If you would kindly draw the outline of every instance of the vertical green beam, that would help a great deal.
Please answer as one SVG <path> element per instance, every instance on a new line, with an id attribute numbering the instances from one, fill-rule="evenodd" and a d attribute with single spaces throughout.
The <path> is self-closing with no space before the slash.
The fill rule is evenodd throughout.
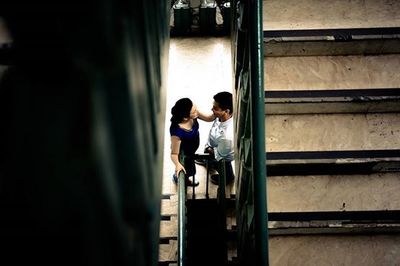
<path id="1" fill-rule="evenodd" d="M 255 231 L 256 265 L 268 265 L 268 243 L 267 220 L 266 174 L 265 159 L 265 131 L 264 92 L 263 45 L 262 12 L 262 0 L 251 0 L 250 13 L 251 24 L 250 29 L 251 73 L 252 121 L 253 133 L 253 161 L 254 193 L 254 221 Z"/>

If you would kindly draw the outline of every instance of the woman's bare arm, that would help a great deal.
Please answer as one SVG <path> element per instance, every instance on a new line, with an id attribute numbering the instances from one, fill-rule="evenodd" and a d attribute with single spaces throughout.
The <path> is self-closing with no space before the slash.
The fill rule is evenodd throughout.
<path id="1" fill-rule="evenodd" d="M 215 117 L 213 113 L 209 114 L 205 114 L 202 112 L 198 110 L 197 109 L 198 117 L 198 118 L 202 120 L 207 122 L 211 122 L 215 120 Z"/>
<path id="2" fill-rule="evenodd" d="M 183 172 L 186 173 L 186 171 L 182 164 L 179 161 L 179 154 L 181 142 L 180 138 L 179 138 L 176 136 L 171 136 L 171 159 L 175 166 L 175 174 L 178 178 L 180 170 L 181 171 L 185 171 Z"/>

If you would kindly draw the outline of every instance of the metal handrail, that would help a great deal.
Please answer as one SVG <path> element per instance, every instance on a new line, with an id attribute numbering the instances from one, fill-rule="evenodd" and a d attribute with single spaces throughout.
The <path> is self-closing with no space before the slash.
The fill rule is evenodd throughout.
<path id="1" fill-rule="evenodd" d="M 266 175 L 265 158 L 265 123 L 264 88 L 264 65 L 263 45 L 262 14 L 263 0 L 256 0 L 249 6 L 250 12 L 250 44 L 251 80 L 251 91 L 250 95 L 251 99 L 252 125 L 252 138 L 253 148 L 252 152 L 253 162 L 253 177 L 254 199 L 254 216 L 255 238 L 255 252 L 256 256 L 255 260 L 258 265 L 269 265 L 268 236 L 268 230 L 266 226 L 268 220 L 267 217 Z"/>
<path id="2" fill-rule="evenodd" d="M 218 165 L 219 175 L 218 195 L 217 199 L 219 207 L 220 213 L 220 223 L 221 229 L 224 233 L 224 237 L 226 241 L 227 224 L 226 219 L 226 189 L 225 191 L 226 183 L 226 163 L 225 159 L 223 159 L 218 162 L 219 166 Z M 225 257 L 225 261 L 229 260 L 228 259 L 227 255 L 227 248 L 226 243 L 223 248 L 224 250 Z"/>
<path id="3" fill-rule="evenodd" d="M 209 199 L 209 184 L 210 166 L 210 161 L 213 157 L 210 154 L 206 153 L 198 153 L 194 155 L 194 159 L 197 160 L 206 160 L 206 193 L 205 195 L 206 199 Z M 193 181 L 194 183 L 194 178 Z"/>
<path id="4" fill-rule="evenodd" d="M 239 242 L 238 248 L 239 260 L 245 264 L 258 265 L 269 265 L 268 242 L 267 213 L 267 207 L 265 153 L 265 133 L 264 70 L 262 15 L 262 0 L 246 1 L 233 0 L 232 5 L 233 15 L 232 19 L 233 31 L 233 52 L 236 98 L 237 114 L 238 122 L 236 126 L 237 140 L 236 157 L 241 162 L 237 166 L 238 180 L 236 192 L 236 206 L 237 210 Z M 248 222 L 252 222 L 252 226 L 248 226 Z"/>
<path id="5" fill-rule="evenodd" d="M 186 198 L 185 173 L 182 171 L 180 171 L 178 175 L 178 266 L 184 266 L 186 258 L 186 210 L 185 206 Z M 179 160 L 183 166 L 184 164 L 184 156 L 185 155 L 181 154 Z"/>
<path id="6" fill-rule="evenodd" d="M 178 175 L 178 248 L 177 246 L 178 252 L 178 259 L 177 257 L 178 266 L 184 266 L 186 262 L 186 210 L 185 206 L 186 200 L 186 179 L 184 171 L 180 171 Z M 207 154 L 201 154 L 203 155 L 196 154 L 194 159 L 209 159 L 211 155 Z M 184 155 L 181 151 L 179 158 L 180 163 L 184 166 Z M 208 172 L 207 174 L 207 186 L 208 184 Z M 207 188 L 207 199 L 208 197 L 208 186 Z M 192 181 L 195 182 L 194 176 Z M 193 189 L 193 194 L 195 193 Z"/>

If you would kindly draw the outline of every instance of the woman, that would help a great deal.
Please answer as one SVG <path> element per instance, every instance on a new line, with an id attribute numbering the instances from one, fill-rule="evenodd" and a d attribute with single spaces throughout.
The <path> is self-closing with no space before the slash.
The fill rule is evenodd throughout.
<path id="1" fill-rule="evenodd" d="M 199 125 L 197 121 L 197 111 L 191 100 L 188 98 L 182 98 L 176 102 L 174 106 L 171 110 L 171 114 L 172 114 L 170 130 L 171 140 L 171 159 L 175 166 L 174 182 L 177 184 L 179 172 L 182 171 L 185 173 L 186 181 L 186 185 L 191 186 L 198 186 L 198 182 L 194 183 L 187 178 L 195 175 L 196 171 L 194 160 L 194 155 L 199 146 Z M 179 155 L 182 151 L 185 156 L 184 167 L 179 161 Z"/>

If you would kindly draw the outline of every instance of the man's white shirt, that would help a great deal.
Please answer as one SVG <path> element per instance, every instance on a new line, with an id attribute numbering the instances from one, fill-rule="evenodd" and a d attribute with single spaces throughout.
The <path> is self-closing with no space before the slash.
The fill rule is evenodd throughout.
<path id="1" fill-rule="evenodd" d="M 220 122 L 219 119 L 214 120 L 214 122 L 210 130 L 209 135 L 207 146 L 214 148 L 215 159 L 218 161 L 224 159 L 227 161 L 234 161 L 233 128 L 233 117 L 223 122 Z"/>

